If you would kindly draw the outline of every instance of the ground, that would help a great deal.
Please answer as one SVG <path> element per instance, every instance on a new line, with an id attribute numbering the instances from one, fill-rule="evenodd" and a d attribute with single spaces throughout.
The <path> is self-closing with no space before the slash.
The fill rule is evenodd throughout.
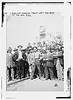
<path id="1" fill-rule="evenodd" d="M 7 91 L 63 91 L 64 89 L 64 81 L 50 80 L 40 80 L 37 78 L 38 79 L 29 80 L 31 79 L 21 81 L 7 86 Z"/>

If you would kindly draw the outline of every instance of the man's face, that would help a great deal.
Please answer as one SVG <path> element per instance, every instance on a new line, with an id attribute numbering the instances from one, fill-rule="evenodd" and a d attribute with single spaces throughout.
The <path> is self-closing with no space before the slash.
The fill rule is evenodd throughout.
<path id="1" fill-rule="evenodd" d="M 35 52 L 34 48 L 33 51 L 34 52 Z"/>
<path id="2" fill-rule="evenodd" d="M 37 52 L 37 50 L 38 49 L 34 48 L 34 51 Z"/>
<path id="3" fill-rule="evenodd" d="M 32 53 L 32 50 L 30 50 L 30 53 Z"/>
<path id="4" fill-rule="evenodd" d="M 21 51 L 21 47 L 19 47 L 20 52 Z"/>
<path id="5" fill-rule="evenodd" d="M 40 52 L 39 48 L 37 51 Z"/>
<path id="6" fill-rule="evenodd" d="M 12 49 L 10 49 L 9 52 L 10 54 L 12 51 Z"/>
<path id="7" fill-rule="evenodd" d="M 32 53 L 34 53 L 34 50 L 32 50 Z"/>

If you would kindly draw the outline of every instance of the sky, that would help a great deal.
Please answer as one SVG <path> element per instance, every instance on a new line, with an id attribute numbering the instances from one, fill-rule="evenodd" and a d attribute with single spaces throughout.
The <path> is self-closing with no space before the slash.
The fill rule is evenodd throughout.
<path id="1" fill-rule="evenodd" d="M 31 17 L 25 16 L 18 16 L 20 17 L 16 16 L 11 16 L 7 22 L 7 48 L 10 47 L 14 48 L 18 46 L 19 45 L 23 45 L 23 47 L 26 47 L 28 43 L 28 42 L 32 43 L 36 41 L 37 41 L 36 38 L 37 37 L 39 36 L 40 30 L 40 26 L 44 26 L 46 30 L 46 32 L 50 33 L 57 32 L 61 32 L 63 35 L 64 31 L 64 19 L 60 14 L 56 13 L 57 14 L 46 14 L 48 15 L 44 14 L 40 15 L 39 14 L 35 15 L 31 15 Z"/>

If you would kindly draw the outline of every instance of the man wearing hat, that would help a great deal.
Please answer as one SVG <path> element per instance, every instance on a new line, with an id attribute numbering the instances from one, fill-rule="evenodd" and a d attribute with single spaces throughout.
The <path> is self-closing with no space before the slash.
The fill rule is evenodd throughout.
<path id="1" fill-rule="evenodd" d="M 46 50 L 41 51 L 44 53 L 42 53 L 43 61 L 43 75 L 46 81 L 48 78 L 48 73 L 47 60 L 47 54 Z"/>
<path id="2" fill-rule="evenodd" d="M 29 53 L 27 53 L 27 60 L 29 64 L 29 68 L 30 76 L 31 78 L 31 74 L 33 65 L 33 51 L 32 53 L 33 49 L 33 48 L 30 47 L 29 49 Z"/>
<path id="3" fill-rule="evenodd" d="M 23 70 L 22 66 L 23 68 L 23 62 L 22 51 L 21 51 L 23 47 L 23 46 L 20 45 L 16 47 L 18 47 L 18 60 L 17 58 L 18 64 L 18 75 L 21 80 L 22 73 L 22 68 Z"/>
<path id="4" fill-rule="evenodd" d="M 18 49 L 16 48 L 14 48 L 13 52 L 14 50 L 13 59 L 15 62 L 18 58 Z"/>
<path id="5" fill-rule="evenodd" d="M 31 77 L 32 80 L 34 77 L 35 72 L 36 68 L 38 69 L 39 79 L 41 78 L 41 74 L 40 63 L 39 58 L 40 60 L 40 53 L 37 48 L 36 46 L 34 49 L 34 55 L 35 57 L 34 62 L 34 66 L 32 70 Z"/>
<path id="6" fill-rule="evenodd" d="M 22 54 L 21 49 L 22 51 L 23 46 L 20 45 L 16 47 L 18 47 L 18 54 L 19 52 L 18 60 L 22 59 Z"/>
<path id="7" fill-rule="evenodd" d="M 22 54 L 23 60 L 22 73 L 23 78 L 28 77 L 29 77 L 29 64 L 27 59 L 26 50 L 27 49 L 22 49 Z"/>
<path id="8" fill-rule="evenodd" d="M 49 74 L 51 81 L 54 77 L 54 73 L 53 68 L 54 68 L 53 61 L 53 55 L 50 50 L 47 50 L 47 66 L 49 70 Z"/>
<path id="9" fill-rule="evenodd" d="M 17 62 L 18 56 L 18 49 L 14 48 L 13 52 L 14 50 L 14 54 L 12 56 L 13 70 L 14 71 L 13 75 L 14 79 L 18 77 L 18 65 L 17 67 L 18 60 Z"/>
<path id="10" fill-rule="evenodd" d="M 55 61 L 56 68 L 57 72 L 57 76 L 58 80 L 62 80 L 62 75 L 63 77 L 62 73 L 63 75 L 63 69 L 62 65 L 63 65 L 62 52 L 61 53 L 59 49 L 56 50 L 56 55 L 57 57 Z"/>
<path id="11" fill-rule="evenodd" d="M 12 62 L 12 48 L 10 46 L 7 51 L 6 57 L 6 61 L 7 73 L 7 78 L 9 82 L 11 79 L 11 74 Z"/>
<path id="12" fill-rule="evenodd" d="M 19 74 L 20 79 L 23 78 L 27 77 L 27 73 L 29 77 L 29 65 L 27 61 L 27 57 L 25 53 L 26 51 L 26 49 L 21 49 L 24 47 L 20 45 L 18 47 L 18 53 L 19 55 L 17 60 L 18 62 Z"/>
<path id="13" fill-rule="evenodd" d="M 30 51 L 32 48 L 31 44 L 29 42 L 27 46 L 27 51 Z"/>

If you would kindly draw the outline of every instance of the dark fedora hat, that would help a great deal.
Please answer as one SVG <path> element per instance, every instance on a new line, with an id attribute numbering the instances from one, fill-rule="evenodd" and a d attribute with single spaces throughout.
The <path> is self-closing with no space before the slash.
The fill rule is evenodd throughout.
<path id="1" fill-rule="evenodd" d="M 15 48 L 14 49 L 13 51 L 17 51 L 19 49 Z"/>
<path id="2" fill-rule="evenodd" d="M 21 51 L 26 52 L 26 49 L 22 49 Z"/>
<path id="3" fill-rule="evenodd" d="M 23 46 L 21 45 L 16 46 L 19 48 L 19 47 L 23 48 Z"/>

